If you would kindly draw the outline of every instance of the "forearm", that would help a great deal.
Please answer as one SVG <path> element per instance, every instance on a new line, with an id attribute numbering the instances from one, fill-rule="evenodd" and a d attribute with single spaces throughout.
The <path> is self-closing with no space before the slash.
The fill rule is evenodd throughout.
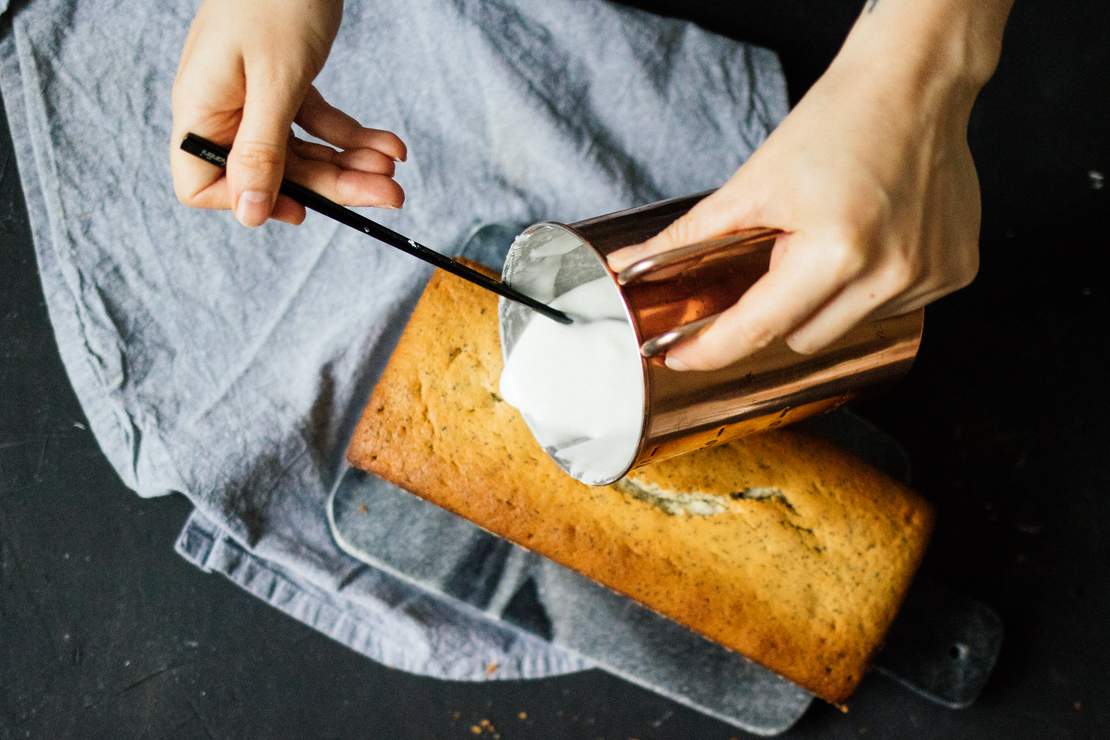
<path id="1" fill-rule="evenodd" d="M 1014 0 L 866 0 L 864 8 L 838 56 L 838 60 L 872 65 L 915 86 L 931 87 L 939 85 L 964 92 L 973 97 L 992 75 L 998 63 L 1004 27 Z"/>

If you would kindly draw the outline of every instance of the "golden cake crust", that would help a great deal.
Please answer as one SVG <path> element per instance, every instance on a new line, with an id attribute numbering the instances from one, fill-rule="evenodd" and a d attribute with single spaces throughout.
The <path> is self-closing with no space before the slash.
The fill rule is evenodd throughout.
<path id="1" fill-rule="evenodd" d="M 788 678 L 830 702 L 842 703 L 856 686 L 891 623 L 925 549 L 932 525 L 932 509 L 918 494 L 823 440 L 793 431 L 774 431 L 699 451 L 635 471 L 615 486 L 590 487 L 570 479 L 537 445 L 518 413 L 498 397 L 501 367 L 496 297 L 448 273 L 437 272 L 428 284 L 356 428 L 347 454 L 351 462 L 503 537 L 573 569 Z"/>

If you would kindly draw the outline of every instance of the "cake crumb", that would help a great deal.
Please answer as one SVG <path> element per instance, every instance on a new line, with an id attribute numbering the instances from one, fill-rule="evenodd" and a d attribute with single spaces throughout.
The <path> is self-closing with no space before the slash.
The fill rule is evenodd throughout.
<path id="1" fill-rule="evenodd" d="M 482 728 L 477 725 L 472 725 L 469 729 L 471 733 L 475 735 L 480 735 L 482 732 Z"/>
<path id="2" fill-rule="evenodd" d="M 456 710 L 451 713 L 452 720 L 457 720 L 459 719 L 461 715 L 460 711 Z"/>
<path id="3" fill-rule="evenodd" d="M 526 720 L 528 716 L 527 712 L 525 711 L 519 711 L 517 714 L 518 719 L 522 720 Z"/>
<path id="4" fill-rule="evenodd" d="M 486 665 L 485 671 L 487 675 L 493 675 L 499 669 L 499 664 L 495 662 L 491 662 Z"/>
<path id="5" fill-rule="evenodd" d="M 358 506 L 357 510 L 359 514 L 368 514 L 368 505 L 364 502 L 360 502 Z"/>
<path id="6" fill-rule="evenodd" d="M 491 721 L 487 719 L 483 719 L 478 723 L 482 728 L 491 729 L 492 727 Z"/>

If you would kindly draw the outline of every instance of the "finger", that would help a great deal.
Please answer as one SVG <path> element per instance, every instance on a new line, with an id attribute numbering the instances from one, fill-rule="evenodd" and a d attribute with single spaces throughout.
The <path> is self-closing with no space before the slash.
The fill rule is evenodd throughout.
<path id="1" fill-rule="evenodd" d="M 821 350 L 834 342 L 863 322 L 883 319 L 911 312 L 955 291 L 960 287 L 959 283 L 938 284 L 926 275 L 902 263 L 895 263 L 883 269 L 877 270 L 845 287 L 843 291 L 787 337 L 788 346 L 801 354 L 810 354 Z"/>
<path id="2" fill-rule="evenodd" d="M 188 154 L 180 149 L 180 144 L 184 136 L 175 131 L 171 136 L 169 157 L 173 188 L 179 202 L 189 207 L 200 208 L 219 209 L 228 207 L 226 181 L 222 170 Z M 200 127 L 193 126 L 188 130 L 194 130 Z"/>
<path id="3" fill-rule="evenodd" d="M 883 285 L 878 279 L 872 278 L 855 282 L 849 285 L 787 336 L 787 345 L 800 354 L 812 354 L 830 345 L 868 318 L 882 305 L 894 297 L 896 290 Z"/>
<path id="4" fill-rule="evenodd" d="M 291 137 L 289 141 L 290 147 L 295 154 L 303 159 L 310 159 L 329 163 L 333 162 L 338 152 L 332 147 Z"/>
<path id="5" fill-rule="evenodd" d="M 289 179 L 334 201 L 348 206 L 370 206 L 400 208 L 404 202 L 404 191 L 398 183 L 387 175 L 344 169 L 334 164 L 297 158 L 291 161 L 288 167 Z"/>
<path id="6" fill-rule="evenodd" d="M 392 158 L 375 149 L 367 148 L 345 150 L 338 153 L 333 162 L 344 169 L 357 170 L 374 174 L 380 174 L 392 177 L 396 170 L 396 163 Z"/>
<path id="7" fill-rule="evenodd" d="M 286 195 L 279 195 L 275 202 L 271 218 L 290 224 L 297 225 L 302 224 L 306 217 L 306 210 L 304 206 L 294 201 Z"/>
<path id="8" fill-rule="evenodd" d="M 175 163 L 173 167 L 173 176 L 175 192 L 180 202 L 193 208 L 225 210 L 229 208 L 229 199 L 227 181 L 221 170 L 182 152 L 182 156 L 193 160 L 208 170 L 203 172 L 191 172 L 192 162 L 187 169 L 184 162 L 180 167 Z"/>
<path id="9" fill-rule="evenodd" d="M 642 243 L 622 248 L 609 254 L 607 260 L 611 270 L 618 272 L 634 263 L 650 256 L 739 230 L 754 214 L 752 205 L 743 203 L 743 198 L 721 188 L 700 201 L 691 209 L 655 236 Z"/>
<path id="10" fill-rule="evenodd" d="M 270 81 L 262 75 L 251 76 L 248 71 L 248 93 L 244 104 L 243 115 L 227 163 L 227 176 L 231 205 L 237 218 L 243 225 L 253 227 L 261 225 L 271 215 L 278 193 L 280 182 L 284 174 L 289 129 L 297 106 L 297 91 L 278 81 Z"/>
<path id="11" fill-rule="evenodd" d="M 171 95 L 172 126 L 169 147 L 170 168 L 175 195 L 182 204 L 192 207 L 207 208 L 227 208 L 226 187 L 221 170 L 181 150 L 180 144 L 188 132 L 196 133 L 220 144 L 230 146 L 235 127 L 227 129 L 227 120 L 222 112 L 215 113 L 202 103 L 191 80 L 195 76 L 186 72 L 191 69 L 206 71 L 202 65 L 191 65 L 190 61 L 198 36 L 195 20 L 186 38 Z M 217 65 L 215 75 L 206 76 L 204 89 L 234 87 L 236 83 L 236 73 L 227 69 L 230 65 Z M 202 60 L 215 56 L 211 53 L 199 55 Z"/>
<path id="12" fill-rule="evenodd" d="M 174 110 L 174 124 L 169 143 L 169 157 L 174 193 L 180 202 L 188 207 L 211 209 L 229 209 L 228 189 L 224 170 L 181 150 L 181 144 L 187 133 L 194 133 L 230 148 L 234 130 L 218 117 L 210 115 L 199 115 L 193 110 Z"/>
<path id="13" fill-rule="evenodd" d="M 306 208 L 285 195 L 279 195 L 275 202 L 271 218 L 291 224 L 298 225 L 304 221 L 306 216 Z M 194 207 L 201 208 L 226 210 L 227 194 L 226 178 L 222 178 L 197 196 L 197 203 L 190 204 Z"/>
<path id="14" fill-rule="evenodd" d="M 961 255 L 963 259 L 944 265 L 940 274 L 931 279 L 924 277 L 877 309 L 874 314 L 875 318 L 886 318 L 907 313 L 928 305 L 939 299 L 963 289 L 973 282 L 978 272 L 978 247 L 974 247 Z"/>
<path id="15" fill-rule="evenodd" d="M 310 159 L 322 162 L 331 163 L 345 169 L 353 169 L 376 174 L 382 174 L 393 177 L 396 166 L 394 160 L 390 157 L 377 150 L 368 148 L 339 151 L 320 144 L 293 139 L 290 144 L 295 154 L 303 159 Z"/>
<path id="16" fill-rule="evenodd" d="M 725 311 L 701 334 L 667 353 L 666 365 L 674 370 L 709 370 L 723 367 L 752 354 L 777 339 L 790 333 L 807 319 L 842 288 L 844 282 L 832 276 L 837 272 L 828 259 L 814 258 L 815 249 L 798 250 L 788 253 L 776 268 L 768 272 L 748 289 L 736 304 Z M 796 234 L 779 239 L 797 239 Z"/>
<path id="17" fill-rule="evenodd" d="M 955 291 L 951 288 L 936 288 L 936 289 L 899 296 L 881 306 L 872 313 L 871 318 L 878 320 L 905 314 L 928 305 L 941 298 Z"/>
<path id="18" fill-rule="evenodd" d="M 942 259 L 931 259 L 908 275 L 901 275 L 903 290 L 897 291 L 894 296 L 873 312 L 873 318 L 886 318 L 903 314 L 925 306 L 941 298 L 965 288 L 973 282 L 978 272 L 979 264 L 978 244 L 973 242 L 941 255 Z"/>
<path id="19" fill-rule="evenodd" d="M 407 148 L 404 142 L 392 132 L 364 127 L 355 119 L 327 102 L 313 85 L 307 93 L 296 117 L 296 122 L 310 134 L 343 149 L 370 148 L 375 149 L 396 160 L 403 161 L 407 158 Z"/>

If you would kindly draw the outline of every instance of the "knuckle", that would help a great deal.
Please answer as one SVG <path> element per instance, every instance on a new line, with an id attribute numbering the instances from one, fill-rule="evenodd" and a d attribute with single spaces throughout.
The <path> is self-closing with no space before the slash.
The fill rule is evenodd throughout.
<path id="1" fill-rule="evenodd" d="M 264 53 L 249 53 L 245 63 L 245 77 L 255 87 L 274 92 L 278 91 L 301 90 L 306 92 L 312 78 L 309 74 L 314 65 L 314 59 L 280 58 L 281 62 L 275 63 L 272 53 L 268 51 Z M 254 52 L 261 51 L 255 47 Z"/>
<path id="2" fill-rule="evenodd" d="M 775 337 L 775 332 L 767 324 L 760 322 L 748 322 L 738 326 L 735 332 L 735 337 L 741 344 L 746 345 L 754 349 L 759 349 L 764 347 L 771 343 Z"/>
<path id="3" fill-rule="evenodd" d="M 838 270 L 840 277 L 849 279 L 858 277 L 866 271 L 867 265 L 867 259 L 865 251 L 859 247 L 854 245 L 850 245 L 839 257 Z"/>
<path id="4" fill-rule="evenodd" d="M 668 241 L 671 246 L 684 246 L 694 241 L 694 219 L 688 216 L 683 216 L 671 224 L 661 235 Z"/>
<path id="5" fill-rule="evenodd" d="M 181 188 L 175 185 L 174 192 L 176 198 L 180 204 L 187 206 L 191 206 L 193 202 L 193 196 L 185 191 Z"/>
<path id="6" fill-rule="evenodd" d="M 842 279 L 849 279 L 858 276 L 867 268 L 867 255 L 864 247 L 865 241 L 859 232 L 851 228 L 843 228 L 838 231 L 829 242 L 824 255 L 837 278 Z"/>
<path id="7" fill-rule="evenodd" d="M 234 165 L 252 171 L 264 172 L 280 168 L 284 162 L 284 150 L 273 144 L 262 142 L 248 141 L 242 143 L 236 142 L 237 146 L 233 147 L 232 160 Z"/>
<path id="8" fill-rule="evenodd" d="M 838 254 L 842 251 L 864 242 L 867 236 L 867 230 L 859 223 L 852 220 L 847 220 L 831 225 L 827 231 L 828 241 L 833 252 Z"/>
<path id="9" fill-rule="evenodd" d="M 898 292 L 906 290 L 918 282 L 921 271 L 914 260 L 907 258 L 899 258 L 892 261 L 885 270 L 884 283 L 891 291 Z"/>
<path id="10" fill-rule="evenodd" d="M 175 176 L 172 181 L 174 194 L 180 204 L 192 207 L 197 203 L 196 190 L 186 187 L 181 177 Z"/>

